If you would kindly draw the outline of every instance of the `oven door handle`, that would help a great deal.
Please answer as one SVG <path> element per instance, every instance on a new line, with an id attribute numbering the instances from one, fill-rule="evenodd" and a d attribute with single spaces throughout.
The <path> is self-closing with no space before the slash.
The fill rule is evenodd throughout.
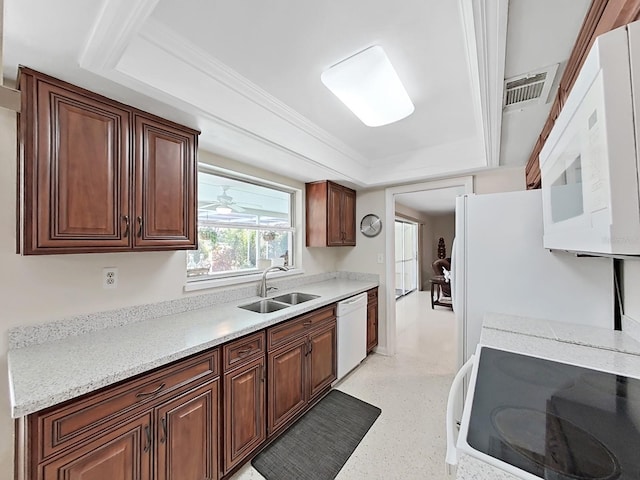
<path id="1" fill-rule="evenodd" d="M 447 403 L 446 420 L 446 424 L 447 444 L 445 461 L 447 465 L 448 474 L 451 474 L 451 466 L 457 465 L 458 461 L 458 456 L 455 441 L 455 408 L 461 395 L 464 378 L 474 365 L 475 356 L 471 355 L 470 359 L 460 368 L 453 381 L 450 390 Z"/>

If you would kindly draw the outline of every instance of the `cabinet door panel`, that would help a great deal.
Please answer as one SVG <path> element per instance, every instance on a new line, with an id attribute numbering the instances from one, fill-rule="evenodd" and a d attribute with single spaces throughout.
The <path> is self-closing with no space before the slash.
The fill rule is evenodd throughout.
<path id="1" fill-rule="evenodd" d="M 265 391 L 264 376 L 265 360 L 263 356 L 258 360 L 237 369 L 225 375 L 224 379 L 225 397 L 225 422 L 224 429 L 225 439 L 224 472 L 226 473 L 241 461 L 266 439 L 265 410 Z"/>
<path id="2" fill-rule="evenodd" d="M 155 480 L 197 480 L 218 478 L 218 422 L 217 418 L 220 380 L 216 379 L 208 384 L 186 393 L 162 405 L 157 408 L 155 440 L 157 451 Z"/>
<path id="3" fill-rule="evenodd" d="M 344 234 L 343 239 L 343 245 L 350 246 L 356 246 L 356 195 L 354 191 L 348 189 L 344 189 L 343 194 L 343 199 L 341 215 L 342 221 L 342 226 Z"/>
<path id="4" fill-rule="evenodd" d="M 135 115 L 136 133 L 135 172 L 136 178 L 136 210 L 134 246 L 139 247 L 171 247 L 182 246 L 186 248 L 194 247 L 196 243 L 195 205 L 196 191 L 196 136 L 150 118 Z"/>
<path id="5" fill-rule="evenodd" d="M 272 433 L 282 426 L 305 407 L 307 402 L 306 374 L 305 369 L 306 361 L 307 341 L 306 336 L 269 354 L 268 359 L 268 394 L 269 398 L 268 407 L 268 434 Z"/>
<path id="6" fill-rule="evenodd" d="M 102 436 L 42 467 L 39 476 L 40 480 L 103 480 L 107 479 L 122 480 L 150 480 L 151 464 L 151 439 L 150 435 L 151 421 L 151 413 L 123 424 L 110 433 Z"/>
<path id="7" fill-rule="evenodd" d="M 37 148 L 33 158 L 24 160 L 27 189 L 32 195 L 27 204 L 25 233 L 26 237 L 25 254 L 47 248 L 65 249 L 82 248 L 127 247 L 130 243 L 124 216 L 129 214 L 129 112 L 110 104 L 42 81 L 37 81 L 37 134 Z M 27 225 L 32 222 L 32 229 Z"/>
<path id="8" fill-rule="evenodd" d="M 309 337 L 309 368 L 310 398 L 312 398 L 328 386 L 336 379 L 337 366 L 336 365 L 336 323 L 334 319 L 332 326 L 327 329 L 311 333 Z"/>
<path id="9" fill-rule="evenodd" d="M 343 243 L 342 221 L 341 216 L 342 192 L 342 187 L 328 183 L 328 190 L 327 215 L 327 245 L 342 245 Z"/>
<path id="10" fill-rule="evenodd" d="M 367 310 L 367 352 L 370 352 L 378 343 L 378 303 L 376 302 L 368 305 Z"/>

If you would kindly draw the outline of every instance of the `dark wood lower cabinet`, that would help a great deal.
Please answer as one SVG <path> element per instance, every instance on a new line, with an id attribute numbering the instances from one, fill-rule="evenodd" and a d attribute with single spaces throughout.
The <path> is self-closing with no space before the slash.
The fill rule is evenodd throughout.
<path id="1" fill-rule="evenodd" d="M 228 473 L 266 440 L 265 416 L 265 360 L 264 355 L 259 359 L 238 367 L 224 375 L 224 474 Z"/>
<path id="2" fill-rule="evenodd" d="M 43 480 L 146 480 L 151 478 L 152 454 L 151 444 L 152 413 L 148 413 L 125 422 L 113 430 L 86 443 L 81 447 L 71 452 L 61 456 L 43 466 L 39 470 L 37 478 Z"/>
<path id="3" fill-rule="evenodd" d="M 367 311 L 367 353 L 370 353 L 378 343 L 378 287 L 372 289 L 367 292 L 368 296 Z"/>
<path id="4" fill-rule="evenodd" d="M 217 451 L 219 434 L 217 413 L 218 409 L 220 380 L 216 379 L 204 386 L 188 392 L 161 405 L 156 410 L 156 438 L 155 448 L 157 453 L 155 465 L 156 469 L 155 480 L 197 480 L 217 478 L 219 469 Z"/>
<path id="5" fill-rule="evenodd" d="M 302 317 L 304 321 L 294 320 L 289 323 L 290 327 L 285 324 L 267 329 L 267 345 L 280 345 L 268 352 L 268 424 L 267 428 L 269 436 L 280 431 L 303 412 L 318 395 L 327 390 L 336 378 L 337 369 L 336 356 L 337 327 L 335 313 L 335 308 L 329 309 L 323 308 Z"/>
<path id="6" fill-rule="evenodd" d="M 17 480 L 211 480 L 219 478 L 220 437 L 219 420 L 220 394 L 220 357 L 218 347 L 91 394 L 33 414 L 17 423 L 16 439 L 24 439 L 24 449 L 17 445 Z"/>
<path id="7" fill-rule="evenodd" d="M 335 305 L 330 305 L 150 372 L 82 397 L 35 413 L 16 422 L 16 480 L 215 480 L 229 477 L 268 442 L 277 437 L 327 391 L 336 377 L 337 367 L 336 349 L 337 335 Z"/>
<path id="8" fill-rule="evenodd" d="M 305 337 L 268 354 L 269 377 L 268 388 L 269 395 L 268 410 L 268 431 L 270 435 L 283 426 L 292 418 L 305 408 L 307 400 L 306 373 L 306 351 L 308 344 L 307 338 Z"/>
<path id="9" fill-rule="evenodd" d="M 337 324 L 334 322 L 330 324 L 329 328 L 311 333 L 309 337 L 308 369 L 309 375 L 309 399 L 313 398 L 329 386 L 336 378 L 337 370 L 336 355 L 337 333 Z"/>

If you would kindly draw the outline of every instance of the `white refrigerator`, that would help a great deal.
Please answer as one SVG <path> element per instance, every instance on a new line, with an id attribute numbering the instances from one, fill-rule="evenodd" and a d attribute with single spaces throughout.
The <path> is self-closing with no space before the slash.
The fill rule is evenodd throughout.
<path id="1" fill-rule="evenodd" d="M 541 190 L 533 190 L 495 194 L 460 196 L 456 201 L 455 237 L 452 259 L 452 289 L 453 305 L 457 323 L 458 367 L 462 366 L 475 350 L 480 338 L 483 317 L 486 312 L 503 313 L 614 329 L 614 276 L 612 259 L 599 257 L 580 257 L 564 252 L 551 252 L 543 247 L 543 228 Z"/>

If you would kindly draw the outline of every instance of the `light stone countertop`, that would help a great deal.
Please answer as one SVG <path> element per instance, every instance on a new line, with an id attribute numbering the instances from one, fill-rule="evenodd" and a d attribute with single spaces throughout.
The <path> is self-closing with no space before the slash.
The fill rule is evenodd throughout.
<path id="1" fill-rule="evenodd" d="M 319 295 L 319 298 L 267 314 L 261 314 L 238 308 L 238 306 L 260 300 L 257 296 L 200 309 L 165 316 L 96 331 L 45 343 L 8 350 L 8 363 L 12 418 L 18 418 L 120 381 L 264 328 L 376 287 L 377 282 L 343 279 L 334 279 L 277 292 L 274 296 L 294 291 Z"/>
<path id="2" fill-rule="evenodd" d="M 640 378 L 640 342 L 623 332 L 594 327 L 578 326 L 562 322 L 491 313 L 484 316 L 480 344 L 486 346 L 596 369 L 633 377 Z M 460 457 L 456 475 L 456 480 L 510 480 L 520 478 L 460 451 Z"/>

